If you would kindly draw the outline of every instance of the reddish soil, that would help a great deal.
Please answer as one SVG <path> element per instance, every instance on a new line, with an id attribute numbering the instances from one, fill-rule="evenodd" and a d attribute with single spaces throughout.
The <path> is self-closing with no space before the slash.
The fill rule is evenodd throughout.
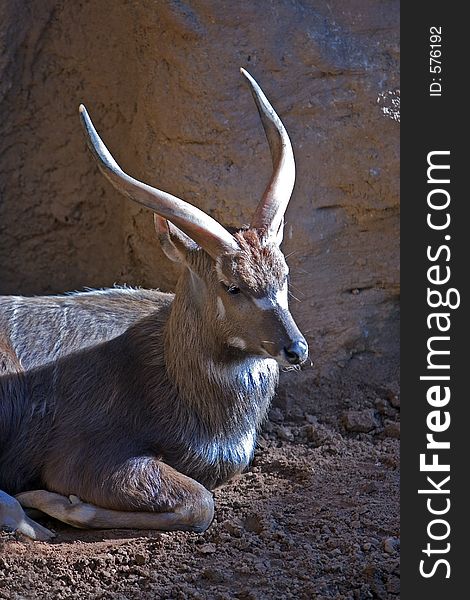
<path id="1" fill-rule="evenodd" d="M 0 598 L 17 599 L 48 598 L 78 598 L 155 599 L 159 598 L 242 599 L 286 598 L 301 599 L 395 599 L 399 596 L 398 454 L 399 416 L 396 399 L 376 401 L 375 409 L 351 411 L 326 424 L 309 415 L 302 421 L 285 421 L 281 411 L 274 407 L 262 437 L 252 467 L 236 481 L 215 492 L 217 511 L 214 523 L 205 534 L 171 533 L 126 530 L 100 531 L 79 531 L 52 521 L 43 522 L 56 530 L 58 536 L 52 543 L 32 542 L 7 532 L 0 533 Z M 369 433 L 348 432 L 373 426 Z"/>

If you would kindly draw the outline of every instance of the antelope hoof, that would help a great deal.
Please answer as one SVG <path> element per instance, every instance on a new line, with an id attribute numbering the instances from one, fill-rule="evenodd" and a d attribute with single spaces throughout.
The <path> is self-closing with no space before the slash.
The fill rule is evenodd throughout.
<path id="1" fill-rule="evenodd" d="M 3 492 L 0 492 L 0 526 L 6 528 L 15 532 L 19 532 L 28 537 L 34 540 L 45 541 L 53 539 L 56 534 L 32 520 L 25 514 L 19 501 L 13 497 Z"/>
<path id="2" fill-rule="evenodd" d="M 183 515 L 185 512 L 185 520 L 188 525 L 182 528 L 198 533 L 202 533 L 208 529 L 212 522 L 214 517 L 214 501 L 212 493 L 199 484 L 200 489 L 197 499 L 193 504 L 190 509 L 183 510 Z"/>

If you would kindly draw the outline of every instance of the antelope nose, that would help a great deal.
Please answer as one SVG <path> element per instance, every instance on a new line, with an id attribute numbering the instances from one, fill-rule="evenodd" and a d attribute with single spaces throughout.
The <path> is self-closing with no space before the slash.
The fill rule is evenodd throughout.
<path id="1" fill-rule="evenodd" d="M 303 340 L 296 340 L 289 345 L 284 347 L 284 354 L 287 360 L 291 364 L 300 364 L 306 360 L 308 353 L 308 348 L 307 343 Z"/>

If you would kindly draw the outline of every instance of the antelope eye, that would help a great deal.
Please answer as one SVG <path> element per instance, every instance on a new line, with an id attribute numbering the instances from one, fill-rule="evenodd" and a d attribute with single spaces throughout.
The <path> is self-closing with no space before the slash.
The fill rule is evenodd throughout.
<path id="1" fill-rule="evenodd" d="M 240 288 L 232 284 L 233 285 L 227 285 L 223 283 L 222 284 L 227 292 L 228 293 L 232 295 L 235 295 L 240 293 Z"/>

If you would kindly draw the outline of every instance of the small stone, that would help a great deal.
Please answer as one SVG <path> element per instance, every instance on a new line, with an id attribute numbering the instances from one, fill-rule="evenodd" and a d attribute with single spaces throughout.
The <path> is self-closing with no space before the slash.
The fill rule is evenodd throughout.
<path id="1" fill-rule="evenodd" d="M 135 554 L 134 559 L 136 564 L 139 565 L 144 565 L 146 561 L 146 557 L 142 554 L 138 554 Z"/>
<path id="2" fill-rule="evenodd" d="M 364 543 L 362 547 L 364 551 L 369 551 L 371 549 L 372 545 L 370 542 L 365 542 L 367 543 Z"/>
<path id="3" fill-rule="evenodd" d="M 254 593 L 247 589 L 244 589 L 240 591 L 235 593 L 235 598 L 239 599 L 240 600 L 256 600 L 257 596 Z"/>
<path id="4" fill-rule="evenodd" d="M 342 418 L 342 423 L 348 431 L 367 433 L 380 426 L 380 423 L 373 409 L 367 409 L 362 411 L 352 410 L 344 412 Z"/>
<path id="5" fill-rule="evenodd" d="M 226 577 L 224 573 L 216 569 L 212 568 L 206 568 L 202 573 L 202 577 L 214 583 L 223 583 L 226 579 Z"/>
<path id="6" fill-rule="evenodd" d="M 297 404 L 295 404 L 290 406 L 287 412 L 288 419 L 299 423 L 304 421 L 304 410 L 301 405 Z"/>
<path id="7" fill-rule="evenodd" d="M 351 523 L 351 527 L 355 528 L 356 529 L 360 527 L 361 525 L 360 521 L 358 520 L 353 520 Z"/>
<path id="8" fill-rule="evenodd" d="M 393 537 L 388 537 L 384 539 L 383 543 L 384 551 L 389 554 L 393 554 L 396 553 L 399 548 L 400 544 L 400 542 L 399 538 L 392 536 Z"/>
<path id="9" fill-rule="evenodd" d="M 259 534 L 264 530 L 264 526 L 259 516 L 255 514 L 252 514 L 247 516 L 244 522 L 244 526 L 245 530 L 254 533 Z"/>
<path id="10" fill-rule="evenodd" d="M 390 417 L 391 416 L 395 416 L 396 412 L 390 405 L 388 401 L 382 398 L 378 398 L 374 403 L 377 411 L 382 415 Z"/>
<path id="11" fill-rule="evenodd" d="M 400 388 L 398 382 L 394 382 L 387 385 L 385 395 L 387 399 L 394 408 L 400 408 Z"/>
<path id="12" fill-rule="evenodd" d="M 284 416 L 280 408 L 274 406 L 270 409 L 269 414 L 269 420 L 270 420 L 276 423 L 280 423 L 284 421 Z"/>
<path id="13" fill-rule="evenodd" d="M 328 434 L 325 428 L 321 426 L 312 424 L 309 424 L 304 426 L 301 430 L 303 436 L 311 443 L 316 447 L 323 445 L 328 439 Z"/>
<path id="14" fill-rule="evenodd" d="M 385 427 L 384 432 L 387 437 L 389 437 L 399 439 L 400 437 L 400 423 L 398 422 L 391 421 L 387 420 L 386 422 L 385 420 Z"/>
<path id="15" fill-rule="evenodd" d="M 223 529 L 231 535 L 235 537 L 240 537 L 241 535 L 241 529 L 240 525 L 236 524 L 231 521 L 227 520 L 222 523 L 222 525 Z"/>
<path id="16" fill-rule="evenodd" d="M 290 442 L 294 440 L 294 436 L 290 428 L 287 427 L 282 425 L 278 425 L 276 428 L 276 433 L 279 438 L 285 441 L 290 441 Z"/>
<path id="17" fill-rule="evenodd" d="M 386 585 L 387 591 L 391 594 L 398 595 L 400 592 L 400 579 L 397 575 L 393 575 L 388 578 Z"/>
<path id="18" fill-rule="evenodd" d="M 267 433 L 272 433 L 274 429 L 273 424 L 270 420 L 266 420 L 264 424 L 263 425 L 263 431 Z"/>
<path id="19" fill-rule="evenodd" d="M 217 549 L 215 544 L 211 543 L 206 543 L 198 547 L 198 551 L 202 554 L 211 554 L 215 553 Z"/>

